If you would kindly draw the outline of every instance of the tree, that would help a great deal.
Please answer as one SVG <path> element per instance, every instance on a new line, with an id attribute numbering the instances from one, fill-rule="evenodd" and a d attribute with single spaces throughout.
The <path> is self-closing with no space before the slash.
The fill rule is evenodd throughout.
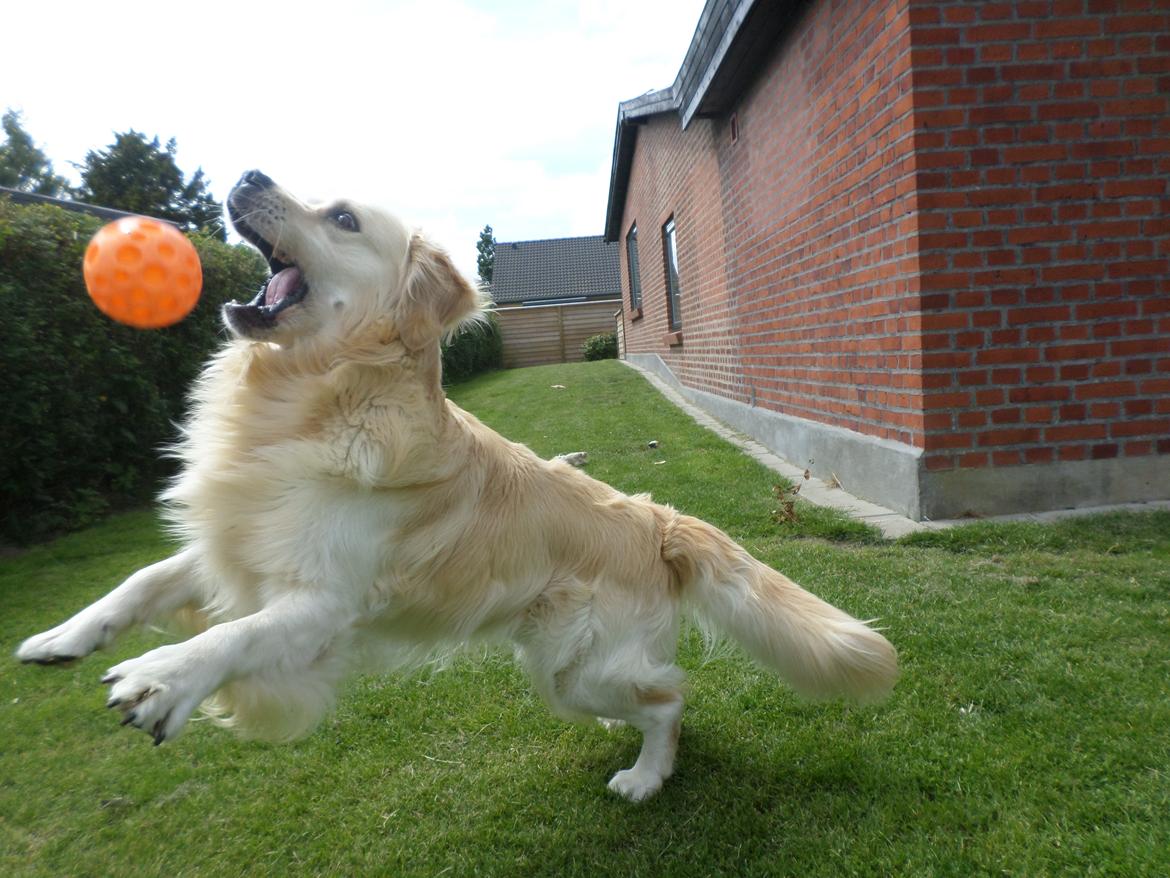
<path id="1" fill-rule="evenodd" d="M 52 164 L 21 126 L 19 112 L 8 108 L 0 120 L 0 124 L 6 136 L 5 142 L 0 145 L 0 186 L 42 195 L 57 196 L 69 192 L 66 180 L 54 173 Z"/>
<path id="2" fill-rule="evenodd" d="M 493 236 L 493 231 L 491 225 L 486 225 L 481 232 L 477 246 L 478 255 L 477 260 L 478 274 L 483 283 L 490 284 L 492 280 L 494 271 L 495 240 Z"/>
<path id="3" fill-rule="evenodd" d="M 221 240 L 227 239 L 221 220 L 222 208 L 207 189 L 207 182 L 200 167 L 187 182 L 175 161 L 176 143 L 173 137 L 162 148 L 157 136 L 148 141 L 144 134 L 132 130 L 115 135 L 115 142 L 102 151 L 89 151 L 80 167 L 82 183 L 76 194 L 83 200 L 103 206 L 173 221 L 188 231 L 200 230 Z"/>

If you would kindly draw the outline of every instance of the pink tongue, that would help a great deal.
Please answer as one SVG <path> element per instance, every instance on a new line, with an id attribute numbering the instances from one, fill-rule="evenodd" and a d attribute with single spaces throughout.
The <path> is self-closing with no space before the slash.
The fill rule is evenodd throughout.
<path id="1" fill-rule="evenodd" d="M 265 295 L 265 304 L 269 306 L 275 305 L 297 289 L 301 282 L 302 276 L 300 270 L 294 266 L 282 270 L 271 278 L 266 288 Z"/>

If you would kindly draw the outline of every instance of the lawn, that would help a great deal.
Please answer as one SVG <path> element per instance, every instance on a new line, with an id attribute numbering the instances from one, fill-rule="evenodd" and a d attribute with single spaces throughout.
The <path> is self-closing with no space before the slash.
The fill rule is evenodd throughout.
<path id="1" fill-rule="evenodd" d="M 501 372 L 451 389 L 450 396 L 505 434 L 547 455 L 586 449 L 589 472 L 629 492 L 644 491 L 722 526 L 758 556 L 859 617 L 879 617 L 901 655 L 902 679 L 887 703 L 863 707 L 803 702 L 731 648 L 706 656 L 693 632 L 683 635 L 681 661 L 691 678 L 677 773 L 656 799 L 633 806 L 606 792 L 606 779 L 637 755 L 638 734 L 553 720 L 503 650 L 466 658 L 435 674 L 354 680 L 335 715 L 305 741 L 283 747 L 243 742 L 203 721 L 163 748 L 118 726 L 97 680 L 107 666 L 164 640 L 159 633 L 136 633 L 106 653 L 63 669 L 0 662 L 0 875 L 384 874 L 389 875 L 1170 875 L 1170 514 L 1110 515 L 1046 526 L 980 524 L 891 543 L 831 512 L 799 505 L 796 523 L 775 522 L 774 475 L 674 410 L 634 373 L 611 362 Z M 22 638 L 62 619 L 169 549 L 152 514 L 138 511 L 0 562 L 0 649 L 10 653 Z"/>

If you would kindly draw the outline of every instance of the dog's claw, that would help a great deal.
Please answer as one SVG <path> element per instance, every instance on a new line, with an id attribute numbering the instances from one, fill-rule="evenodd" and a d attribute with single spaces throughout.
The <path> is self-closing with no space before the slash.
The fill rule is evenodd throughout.
<path id="1" fill-rule="evenodd" d="M 32 658 L 22 660 L 22 664 L 34 664 L 42 666 L 61 665 L 67 664 L 76 660 L 77 656 L 65 655 L 60 656 L 53 656 L 41 658 Z"/>
<path id="2" fill-rule="evenodd" d="M 124 726 L 132 724 L 136 721 L 137 717 L 137 713 L 132 711 L 126 715 L 121 722 L 121 725 Z"/>
<path id="3" fill-rule="evenodd" d="M 107 709 L 111 709 L 117 707 L 123 703 L 123 700 L 119 698 L 112 698 L 107 701 L 106 705 Z"/>
<path id="4" fill-rule="evenodd" d="M 108 673 L 102 677 L 100 683 L 109 685 L 116 683 L 121 680 L 121 676 L 112 673 Z"/>

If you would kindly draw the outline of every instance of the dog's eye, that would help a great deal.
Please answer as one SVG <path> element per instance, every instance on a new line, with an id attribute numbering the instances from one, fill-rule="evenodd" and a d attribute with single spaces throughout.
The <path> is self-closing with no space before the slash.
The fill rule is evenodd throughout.
<path id="1" fill-rule="evenodd" d="M 330 214 L 329 218 L 340 228 L 346 231 L 355 232 L 359 232 L 359 225 L 357 219 L 351 212 L 344 210 L 337 210 Z"/>

